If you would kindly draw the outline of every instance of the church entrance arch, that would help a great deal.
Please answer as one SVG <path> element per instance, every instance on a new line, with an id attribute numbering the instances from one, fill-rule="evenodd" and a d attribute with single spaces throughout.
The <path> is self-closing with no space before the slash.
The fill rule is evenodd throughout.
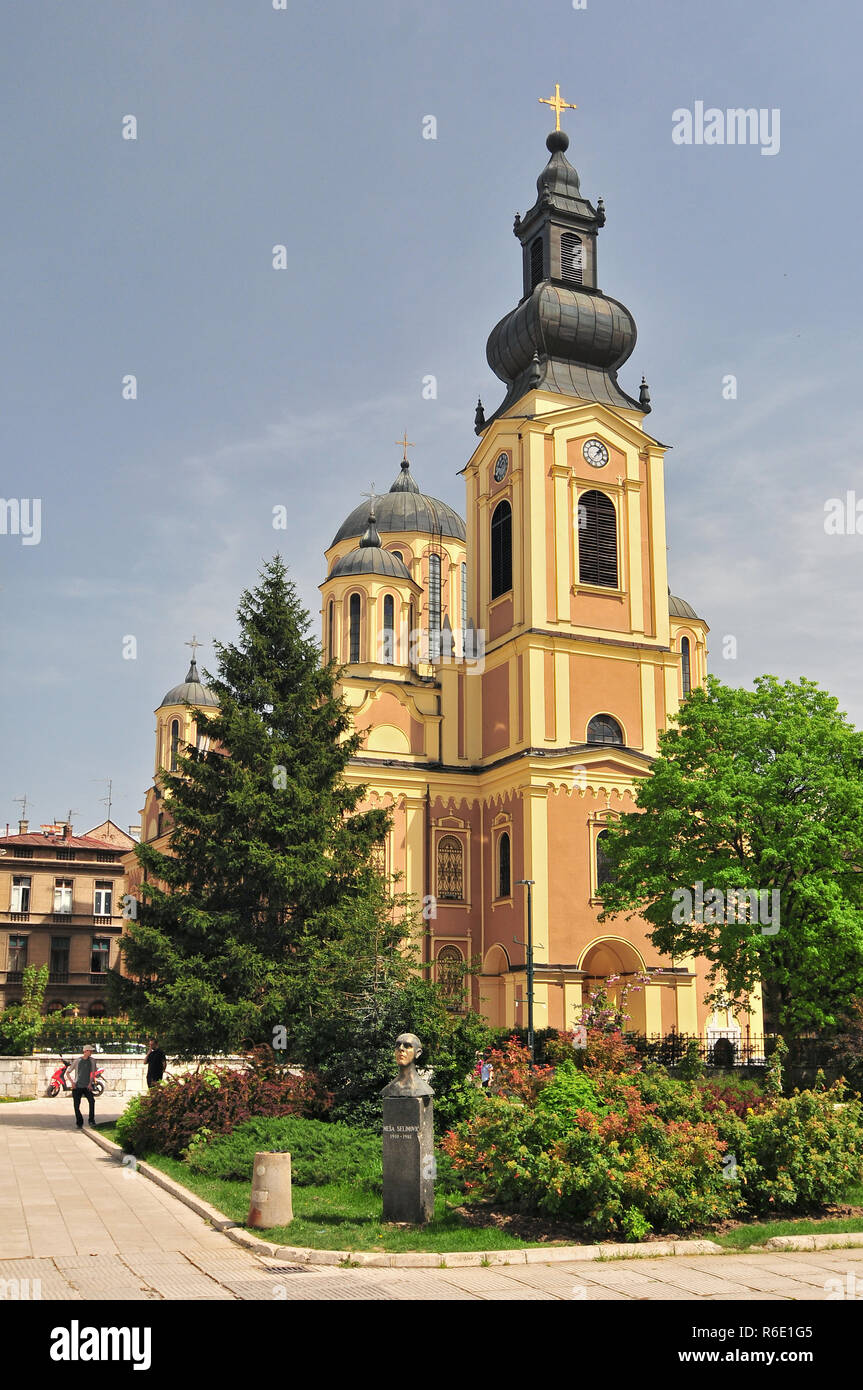
<path id="1" fill-rule="evenodd" d="M 583 982 L 583 999 L 586 1006 L 589 1002 L 590 993 L 601 987 L 606 987 L 609 999 L 619 1002 L 624 985 L 634 983 L 635 977 L 644 972 L 645 965 L 640 953 L 630 943 L 618 938 L 606 938 L 592 944 L 584 954 L 579 967 L 586 973 Z M 626 1011 L 630 1017 L 624 1026 L 627 1032 L 646 1033 L 646 1015 L 644 990 L 642 986 L 637 992 L 631 992 L 626 1003 Z M 606 981 L 610 977 L 619 977 L 610 985 L 606 986 Z"/>
<path id="2" fill-rule="evenodd" d="M 503 1027 L 507 1025 L 506 1008 L 506 978 L 509 972 L 510 964 L 506 951 L 501 945 L 494 945 L 486 953 L 483 963 L 483 970 L 479 979 L 480 1009 L 492 1027 Z"/>

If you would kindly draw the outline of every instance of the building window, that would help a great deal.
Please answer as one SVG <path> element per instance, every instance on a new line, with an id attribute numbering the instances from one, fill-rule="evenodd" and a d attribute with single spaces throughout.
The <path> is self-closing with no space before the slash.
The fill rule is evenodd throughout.
<path id="1" fill-rule="evenodd" d="M 440 556 L 432 554 L 429 559 L 429 661 L 433 663 L 440 661 L 441 613 L 441 565 Z"/>
<path id="2" fill-rule="evenodd" d="M 359 593 L 355 593 L 350 596 L 349 605 L 349 662 L 356 664 L 360 659 L 360 631 L 361 601 Z"/>
<path id="3" fill-rule="evenodd" d="M 70 937 L 52 937 L 50 948 L 49 978 L 52 983 L 68 983 Z"/>
<path id="4" fill-rule="evenodd" d="M 178 753 L 180 734 L 180 728 L 179 721 L 175 719 L 171 721 L 170 730 L 170 750 L 169 771 L 176 772 L 178 765 Z"/>
<path id="5" fill-rule="evenodd" d="M 56 914 L 72 914 L 72 899 L 73 881 L 68 879 L 55 879 L 53 911 Z"/>
<path id="6" fill-rule="evenodd" d="M 118 856 L 115 853 L 107 851 L 97 851 L 92 857 L 98 862 L 115 862 Z"/>
<path id="7" fill-rule="evenodd" d="M 103 974 L 107 972 L 109 962 L 110 942 L 109 938 L 93 938 L 91 954 L 90 974 Z"/>
<path id="8" fill-rule="evenodd" d="M 437 981 L 445 998 L 448 1009 L 459 1011 L 464 1008 L 464 959 L 459 948 L 453 945 L 446 945 L 440 948 L 437 957 Z"/>
<path id="9" fill-rule="evenodd" d="M 396 558 L 403 561 L 403 553 L 395 549 L 392 553 L 394 556 Z"/>
<path id="10" fill-rule="evenodd" d="M 33 858 L 34 849 L 27 847 L 13 847 L 13 858 Z"/>
<path id="11" fill-rule="evenodd" d="M 29 912 L 30 908 L 31 879 L 29 876 L 13 875 L 10 902 L 10 912 Z"/>
<path id="12" fill-rule="evenodd" d="M 383 613 L 383 644 L 382 659 L 385 664 L 394 664 L 394 598 L 388 594 L 384 598 Z"/>
<path id="13" fill-rule="evenodd" d="M 459 837 L 452 835 L 444 835 L 439 839 L 437 847 L 437 897 L 441 900 L 464 900 L 464 846 Z"/>
<path id="14" fill-rule="evenodd" d="M 507 501 L 501 501 L 492 515 L 491 526 L 491 598 L 494 599 L 512 589 L 512 513 L 510 505 Z"/>
<path id="15" fill-rule="evenodd" d="M 598 714 L 590 720 L 587 729 L 587 742 L 597 744 L 623 745 L 624 741 L 622 731 L 618 722 L 608 714 Z"/>
<path id="16" fill-rule="evenodd" d="M 370 863 L 375 873 L 382 877 L 386 877 L 386 843 L 383 839 L 374 843 L 371 850 L 370 857 Z"/>
<path id="17" fill-rule="evenodd" d="M 612 881 L 611 867 L 606 847 L 603 842 L 608 834 L 607 830 L 601 830 L 597 835 L 595 844 L 596 866 L 596 885 L 598 889 Z"/>
<path id="18" fill-rule="evenodd" d="M 467 574 L 467 566 L 466 562 L 462 562 L 460 566 L 460 571 L 461 591 L 460 595 L 461 605 L 461 622 L 462 634 L 467 630 L 468 620 Z"/>
<path id="19" fill-rule="evenodd" d="M 686 696 L 690 693 L 691 685 L 690 656 L 690 640 L 686 637 L 681 638 L 681 657 L 682 689 L 683 695 Z"/>
<path id="20" fill-rule="evenodd" d="M 110 916 L 112 911 L 112 883 L 96 881 L 94 892 L 94 916 Z"/>
<path id="21" fill-rule="evenodd" d="M 106 1007 L 104 1001 L 94 1001 L 90 1006 L 88 1010 L 88 1016 L 92 1018 L 97 1017 L 106 1017 Z"/>
<path id="22" fill-rule="evenodd" d="M 614 505 L 608 495 L 592 489 L 579 497 L 578 512 L 579 576 L 581 583 L 617 588 L 618 583 L 616 517 Z"/>
<path id="23" fill-rule="evenodd" d="M 581 284 L 583 267 L 582 258 L 582 243 L 580 238 L 572 233 L 564 233 L 561 238 L 561 270 L 563 279 L 572 283 Z"/>
<path id="24" fill-rule="evenodd" d="M 530 245 L 530 289 L 532 290 L 543 280 L 543 250 L 542 237 L 538 236 Z"/>
<path id="25" fill-rule="evenodd" d="M 328 607 L 328 627 L 327 648 L 328 660 L 335 661 L 334 635 L 334 600 L 330 599 Z"/>
<path id="26" fill-rule="evenodd" d="M 56 859 L 61 860 L 73 860 L 78 857 L 78 851 L 72 848 L 56 849 Z"/>
<path id="27" fill-rule="evenodd" d="M 8 953 L 8 976 L 20 975 L 26 967 L 28 951 L 28 937 L 20 935 L 10 935 Z"/>
<path id="28" fill-rule="evenodd" d="M 511 892 L 511 850 L 509 833 L 505 832 L 500 835 L 498 842 L 498 897 L 503 898 L 509 897 Z"/>

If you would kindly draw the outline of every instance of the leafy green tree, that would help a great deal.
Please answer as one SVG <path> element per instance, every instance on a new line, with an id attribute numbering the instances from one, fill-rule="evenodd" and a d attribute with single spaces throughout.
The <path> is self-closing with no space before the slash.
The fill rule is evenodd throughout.
<path id="1" fill-rule="evenodd" d="M 172 822 L 170 855 L 145 842 L 135 849 L 145 877 L 138 913 L 120 942 L 127 974 L 111 975 L 112 1001 L 181 1056 L 198 1056 L 272 1040 L 275 1027 L 288 1025 L 307 1005 L 307 966 L 312 955 L 381 911 L 381 885 L 371 852 L 387 830 L 388 815 L 380 810 L 357 811 L 365 789 L 347 785 L 342 774 L 361 744 L 335 686 L 337 668 L 321 664 L 318 644 L 280 557 L 264 566 L 257 588 L 242 595 L 238 611 L 239 635 L 235 644 L 215 644 L 219 674 L 204 676 L 219 708 L 195 711 L 200 746 L 185 748 L 176 773 L 161 771 L 159 781 Z"/>
<path id="2" fill-rule="evenodd" d="M 0 1016 L 0 1052 L 16 1056 L 30 1055 L 43 1024 L 42 1006 L 49 973 L 48 965 L 37 967 L 31 964 L 24 967 L 22 974 L 22 997 L 19 1003 L 8 1006 Z"/>
<path id="3" fill-rule="evenodd" d="M 839 710 L 837 701 L 811 681 L 785 682 L 763 675 L 752 690 L 729 688 L 713 677 L 683 702 L 673 727 L 661 736 L 659 756 L 637 793 L 637 810 L 612 824 L 605 844 L 612 880 L 602 887 L 603 921 L 621 913 L 639 913 L 651 924 L 653 944 L 663 953 L 679 958 L 691 952 L 710 960 L 715 1000 L 740 1000 L 762 979 L 779 1024 L 792 1035 L 807 1028 L 834 1025 L 863 987 L 863 737 Z"/>

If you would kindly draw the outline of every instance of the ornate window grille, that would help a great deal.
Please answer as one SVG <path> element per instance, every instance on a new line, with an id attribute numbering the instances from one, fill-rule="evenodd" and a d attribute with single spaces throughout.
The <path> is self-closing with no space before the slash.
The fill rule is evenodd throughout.
<path id="1" fill-rule="evenodd" d="M 437 848 L 437 898 L 443 900 L 464 900 L 464 847 L 460 839 L 452 834 L 440 837 Z"/>

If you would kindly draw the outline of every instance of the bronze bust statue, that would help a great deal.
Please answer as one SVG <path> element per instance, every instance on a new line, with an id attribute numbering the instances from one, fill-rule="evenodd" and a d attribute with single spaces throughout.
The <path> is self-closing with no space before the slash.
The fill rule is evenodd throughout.
<path id="1" fill-rule="evenodd" d="M 422 1054 L 422 1046 L 418 1037 L 410 1033 L 402 1033 L 395 1041 L 395 1059 L 399 1067 L 399 1075 L 382 1090 L 383 1098 L 411 1097 L 431 1097 L 434 1093 L 431 1087 L 417 1074 L 416 1061 Z"/>

